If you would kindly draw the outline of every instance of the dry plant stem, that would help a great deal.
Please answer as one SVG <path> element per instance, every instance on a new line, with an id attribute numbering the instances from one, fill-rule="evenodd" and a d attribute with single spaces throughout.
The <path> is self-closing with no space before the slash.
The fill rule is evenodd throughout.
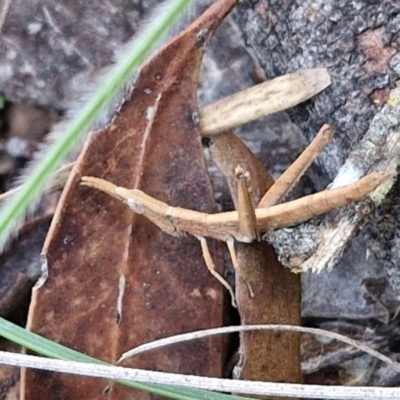
<path id="1" fill-rule="evenodd" d="M 304 333 L 308 333 L 316 336 L 320 336 L 339 341 L 347 344 L 352 347 L 372 356 L 400 372 L 400 363 L 393 360 L 364 342 L 355 340 L 341 334 L 323 329 L 289 325 L 281 324 L 275 324 L 263 325 L 259 324 L 257 325 L 248 325 L 214 328 L 200 331 L 181 334 L 153 341 L 136 347 L 124 353 L 118 361 L 118 363 L 130 357 L 162 347 L 193 340 L 197 340 L 205 337 L 236 332 L 244 332 L 260 330 L 297 332 Z"/>
<path id="2" fill-rule="evenodd" d="M 333 130 L 329 125 L 324 124 L 316 136 L 306 149 L 301 154 L 276 181 L 274 185 L 265 194 L 259 203 L 257 208 L 265 208 L 277 204 L 289 193 L 311 164 L 328 144 L 329 144 L 333 137 Z"/>
<path id="3" fill-rule="evenodd" d="M 22 354 L 0 352 L 0 360 L 1 364 L 61 372 L 71 374 L 98 377 L 109 379 L 128 380 L 146 383 L 170 384 L 176 386 L 206 389 L 221 392 L 236 392 L 244 394 L 250 394 L 276 396 L 280 396 L 284 393 L 295 398 L 349 400 L 364 399 L 399 400 L 400 388 L 362 387 L 354 387 L 311 385 L 292 384 L 224 379 L 201 377 L 189 375 L 165 373 L 131 368 L 117 367 L 110 365 L 87 364 L 87 363 L 58 360 Z"/>
<path id="4" fill-rule="evenodd" d="M 98 189 L 118 199 L 128 205 L 134 212 L 144 215 L 163 230 L 170 234 L 179 236 L 183 231 L 197 237 L 209 237 L 226 242 L 230 237 L 242 242 L 249 243 L 252 239 L 240 233 L 238 211 L 233 211 L 214 214 L 208 214 L 177 207 L 173 207 L 146 194 L 140 190 L 136 189 L 131 190 L 117 186 L 107 181 L 93 177 L 82 177 L 81 184 Z M 271 229 L 282 228 L 302 222 L 312 217 L 320 215 L 336 208 L 342 207 L 365 197 L 387 180 L 393 176 L 393 172 L 374 172 L 362 178 L 358 181 L 350 185 L 306 196 L 300 199 L 267 208 L 259 208 L 255 209 L 258 231 L 265 232 Z"/>

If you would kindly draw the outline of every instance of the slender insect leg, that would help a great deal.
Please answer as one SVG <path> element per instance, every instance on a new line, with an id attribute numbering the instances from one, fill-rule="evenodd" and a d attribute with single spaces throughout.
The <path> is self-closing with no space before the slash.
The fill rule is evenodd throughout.
<path id="1" fill-rule="evenodd" d="M 232 262 L 236 274 L 240 274 L 240 266 L 235 249 L 234 244 L 234 239 L 232 238 L 228 238 L 230 239 L 227 239 L 226 243 L 228 247 Z M 248 288 L 250 298 L 254 298 L 254 293 L 251 286 L 249 282 L 244 278 L 245 281 Z"/>
<path id="2" fill-rule="evenodd" d="M 215 270 L 215 266 L 212 259 L 207 243 L 205 238 L 201 236 L 197 237 L 200 242 L 202 250 L 203 258 L 207 267 L 207 268 L 213 277 L 217 279 L 229 292 L 231 296 L 231 302 L 233 307 L 237 308 L 234 291 L 233 289 L 223 277 Z"/>
<path id="3" fill-rule="evenodd" d="M 238 193 L 237 206 L 239 222 L 239 228 L 241 235 L 245 236 L 251 241 L 258 239 L 259 241 L 259 235 L 257 231 L 257 222 L 254 207 L 252 203 L 246 181 L 251 179 L 250 173 L 247 171 L 245 171 L 240 165 L 235 168 L 235 173 L 237 180 L 238 187 L 237 190 Z"/>
<path id="4" fill-rule="evenodd" d="M 258 222 L 262 229 L 266 231 L 271 228 L 281 228 L 293 225 L 307 220 L 313 217 L 324 214 L 337 208 L 342 207 L 360 200 L 371 194 L 375 190 L 386 181 L 393 178 L 397 174 L 392 171 L 386 172 L 373 172 L 368 175 L 349 185 L 326 190 L 315 194 L 310 195 L 266 209 L 258 209 L 257 211 L 268 211 L 273 210 L 268 219 L 263 219 L 260 212 Z"/>
<path id="5" fill-rule="evenodd" d="M 282 199 L 286 195 L 290 192 L 293 187 L 304 174 L 310 165 L 332 139 L 333 135 L 333 130 L 329 125 L 324 124 L 316 136 L 306 149 L 302 153 L 289 167 L 276 181 L 273 186 L 269 189 L 258 204 L 258 208 L 266 208 L 278 204 Z"/>

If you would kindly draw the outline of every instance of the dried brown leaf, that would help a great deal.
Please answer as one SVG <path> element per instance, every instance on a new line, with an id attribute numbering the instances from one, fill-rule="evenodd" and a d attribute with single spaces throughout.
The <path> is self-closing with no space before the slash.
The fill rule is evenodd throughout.
<path id="1" fill-rule="evenodd" d="M 248 244 L 237 242 L 235 246 L 239 268 L 236 272 L 236 299 L 242 324 L 300 324 L 300 297 L 301 293 L 300 282 L 300 277 L 292 273 L 281 265 L 277 259 L 273 248 L 265 242 L 253 242 Z M 241 379 L 280 382 L 301 382 L 300 357 L 300 346 L 299 335 L 295 333 L 277 333 L 266 331 L 250 332 L 240 334 L 239 362 L 234 369 L 234 377 Z M 210 154 L 222 172 L 226 176 L 235 205 L 238 206 L 237 181 L 235 174 L 235 168 L 239 165 L 245 170 L 250 172 L 250 183 L 249 192 L 254 205 L 257 205 L 263 195 L 272 185 L 273 181 L 260 162 L 243 143 L 233 133 L 227 132 L 213 137 L 210 144 Z"/>

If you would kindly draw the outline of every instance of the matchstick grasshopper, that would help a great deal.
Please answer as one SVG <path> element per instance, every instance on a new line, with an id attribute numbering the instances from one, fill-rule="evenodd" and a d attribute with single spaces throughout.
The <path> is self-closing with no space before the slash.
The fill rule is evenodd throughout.
<path id="1" fill-rule="evenodd" d="M 150 196 L 138 189 L 129 189 L 117 186 L 107 181 L 93 177 L 82 177 L 82 184 L 98 189 L 116 198 L 129 206 L 135 213 L 145 216 L 165 232 L 174 236 L 189 234 L 198 238 L 201 244 L 204 259 L 208 269 L 231 293 L 233 304 L 235 304 L 233 291 L 227 282 L 215 271 L 209 249 L 205 238 L 208 237 L 223 241 L 227 244 L 234 268 L 238 270 L 238 263 L 234 245 L 234 241 L 248 243 L 260 238 L 261 233 L 271 229 L 281 228 L 296 224 L 339 207 L 355 202 L 365 197 L 393 175 L 389 172 L 375 172 L 368 175 L 351 185 L 307 196 L 300 199 L 278 205 L 277 203 L 288 193 L 314 159 L 329 142 L 332 137 L 332 129 L 325 124 L 313 141 L 296 161 L 285 172 L 263 197 L 255 210 L 249 199 L 247 180 L 251 180 L 250 173 L 238 165 L 235 172 L 237 180 L 238 204 L 237 211 L 209 214 L 171 206 Z"/>

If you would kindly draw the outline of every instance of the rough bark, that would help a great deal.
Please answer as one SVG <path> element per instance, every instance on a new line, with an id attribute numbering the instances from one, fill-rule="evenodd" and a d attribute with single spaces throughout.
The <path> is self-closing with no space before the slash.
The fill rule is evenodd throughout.
<path id="1" fill-rule="evenodd" d="M 390 1 L 294 1 L 278 2 L 261 0 L 257 2 L 245 1 L 239 5 L 234 17 L 244 35 L 244 39 L 268 77 L 272 77 L 303 68 L 327 67 L 332 77 L 332 86 L 316 98 L 298 107 L 290 114 L 292 122 L 299 127 L 309 141 L 323 122 L 332 124 L 336 132 L 336 139 L 316 162 L 330 179 L 335 176 L 351 150 L 370 128 L 381 136 L 383 131 L 398 130 L 400 123 L 397 114 L 382 107 L 399 76 L 400 70 L 399 66 L 400 54 L 398 50 L 400 38 L 399 31 L 400 6 L 398 2 Z M 395 199 L 399 190 L 397 185 L 379 210 L 370 221 L 367 238 L 367 246 L 374 251 L 381 266 L 389 275 L 389 282 L 400 296 L 400 275 L 398 268 L 399 208 Z M 371 155 L 364 149 L 357 164 L 361 164 Z M 378 127 L 371 126 L 372 119 L 379 112 Z"/>

